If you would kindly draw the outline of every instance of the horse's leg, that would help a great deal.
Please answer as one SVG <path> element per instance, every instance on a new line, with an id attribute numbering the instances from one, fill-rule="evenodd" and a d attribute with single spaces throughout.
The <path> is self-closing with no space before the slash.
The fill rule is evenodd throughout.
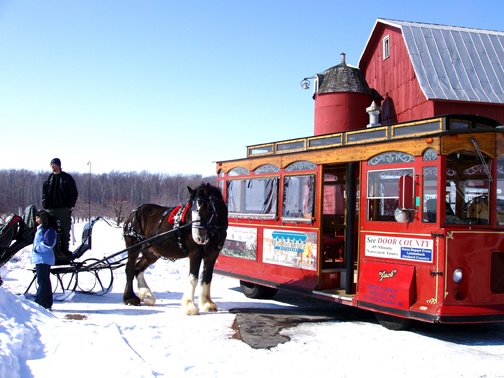
<path id="1" fill-rule="evenodd" d="M 151 306 L 155 305 L 156 299 L 154 295 L 151 291 L 148 285 L 145 280 L 144 273 L 144 271 L 138 273 L 137 277 L 138 289 L 138 295 L 141 301 Z"/>
<path id="2" fill-rule="evenodd" d="M 136 261 L 138 257 L 139 253 L 139 248 L 134 248 L 128 252 L 128 256 L 125 270 L 126 276 L 126 284 L 125 289 L 123 295 L 123 302 L 128 305 L 133 305 L 137 306 L 140 305 L 140 300 L 135 294 L 133 288 L 133 282 L 136 272 Z M 135 244 L 136 239 L 126 236 L 125 238 L 126 246 L 127 248 Z"/>
<path id="3" fill-rule="evenodd" d="M 212 301 L 210 293 L 212 277 L 215 263 L 219 253 L 213 255 L 204 259 L 203 260 L 203 268 L 201 278 L 201 291 L 199 301 L 200 306 L 203 311 L 217 311 L 218 309 L 216 304 Z"/>
<path id="4" fill-rule="evenodd" d="M 187 315 L 199 315 L 199 311 L 198 307 L 194 304 L 194 295 L 198 279 L 199 270 L 201 265 L 201 254 L 197 251 L 190 254 L 189 257 L 190 265 L 188 281 L 188 286 L 184 295 L 182 299 L 182 307 L 184 311 Z"/>
<path id="5" fill-rule="evenodd" d="M 137 265 L 137 270 L 140 269 L 136 277 L 138 286 L 138 295 L 141 301 L 151 306 L 155 305 L 156 299 L 154 295 L 151 291 L 145 279 L 144 273 L 146 268 L 151 265 L 156 262 L 158 258 L 151 254 L 143 254 L 141 261 Z M 139 269 L 144 266 L 145 268 Z"/>

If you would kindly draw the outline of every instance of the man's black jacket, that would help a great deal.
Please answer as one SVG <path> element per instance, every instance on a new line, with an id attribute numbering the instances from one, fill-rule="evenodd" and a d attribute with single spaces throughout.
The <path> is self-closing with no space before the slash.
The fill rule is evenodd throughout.
<path id="1" fill-rule="evenodd" d="M 71 175 L 65 172 L 61 171 L 60 174 L 50 174 L 43 185 L 42 196 L 42 204 L 45 209 L 66 207 L 70 208 L 74 207 L 78 197 L 78 193 L 75 181 Z"/>

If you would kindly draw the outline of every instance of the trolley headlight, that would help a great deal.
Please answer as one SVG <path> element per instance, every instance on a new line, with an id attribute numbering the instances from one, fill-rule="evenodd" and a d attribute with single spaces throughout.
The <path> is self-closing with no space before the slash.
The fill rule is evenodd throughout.
<path id="1" fill-rule="evenodd" d="M 463 277 L 463 274 L 462 269 L 458 268 L 454 270 L 453 275 L 452 277 L 454 282 L 458 284 L 462 281 Z"/>

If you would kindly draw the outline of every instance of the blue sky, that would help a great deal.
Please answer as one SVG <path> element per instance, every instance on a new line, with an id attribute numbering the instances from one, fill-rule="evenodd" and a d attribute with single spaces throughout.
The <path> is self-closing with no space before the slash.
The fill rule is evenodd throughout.
<path id="1" fill-rule="evenodd" d="M 504 30 L 504 0 L 373 1 L 307 0 L 206 0 L 152 1 L 114 0 L 0 0 L 0 115 L 2 151 L 0 169 L 48 170 L 51 158 L 60 157 L 64 170 L 71 172 L 89 172 L 89 160 L 93 174 L 114 171 L 146 171 L 173 174 L 215 175 L 215 161 L 245 158 L 247 145 L 313 135 L 313 109 L 312 90 L 303 91 L 298 83 L 303 79 L 340 63 L 340 53 L 345 52 L 347 63 L 356 66 L 377 18 L 385 18 L 497 30 Z"/>

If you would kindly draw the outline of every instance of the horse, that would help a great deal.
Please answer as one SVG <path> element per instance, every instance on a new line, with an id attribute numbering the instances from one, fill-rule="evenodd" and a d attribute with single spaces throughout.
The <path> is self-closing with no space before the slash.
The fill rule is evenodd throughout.
<path id="1" fill-rule="evenodd" d="M 228 211 L 220 189 L 209 184 L 202 184 L 195 189 L 187 188 L 190 194 L 186 204 L 173 208 L 164 207 L 154 204 L 143 204 L 131 213 L 124 221 L 123 232 L 127 251 L 126 274 L 126 284 L 123 296 L 123 303 L 138 306 L 143 302 L 152 307 L 155 303 L 156 299 L 146 282 L 144 274 L 145 270 L 160 258 L 175 260 L 183 258 L 189 258 L 189 273 L 188 286 L 183 296 L 182 303 L 182 308 L 187 315 L 199 315 L 199 310 L 193 300 L 202 261 L 203 265 L 200 284 L 201 292 L 199 298 L 199 305 L 203 311 L 217 311 L 217 306 L 210 297 L 210 288 L 214 269 L 214 265 L 226 239 L 228 223 Z M 138 287 L 138 296 L 133 292 L 133 281 L 136 276 Z"/>

